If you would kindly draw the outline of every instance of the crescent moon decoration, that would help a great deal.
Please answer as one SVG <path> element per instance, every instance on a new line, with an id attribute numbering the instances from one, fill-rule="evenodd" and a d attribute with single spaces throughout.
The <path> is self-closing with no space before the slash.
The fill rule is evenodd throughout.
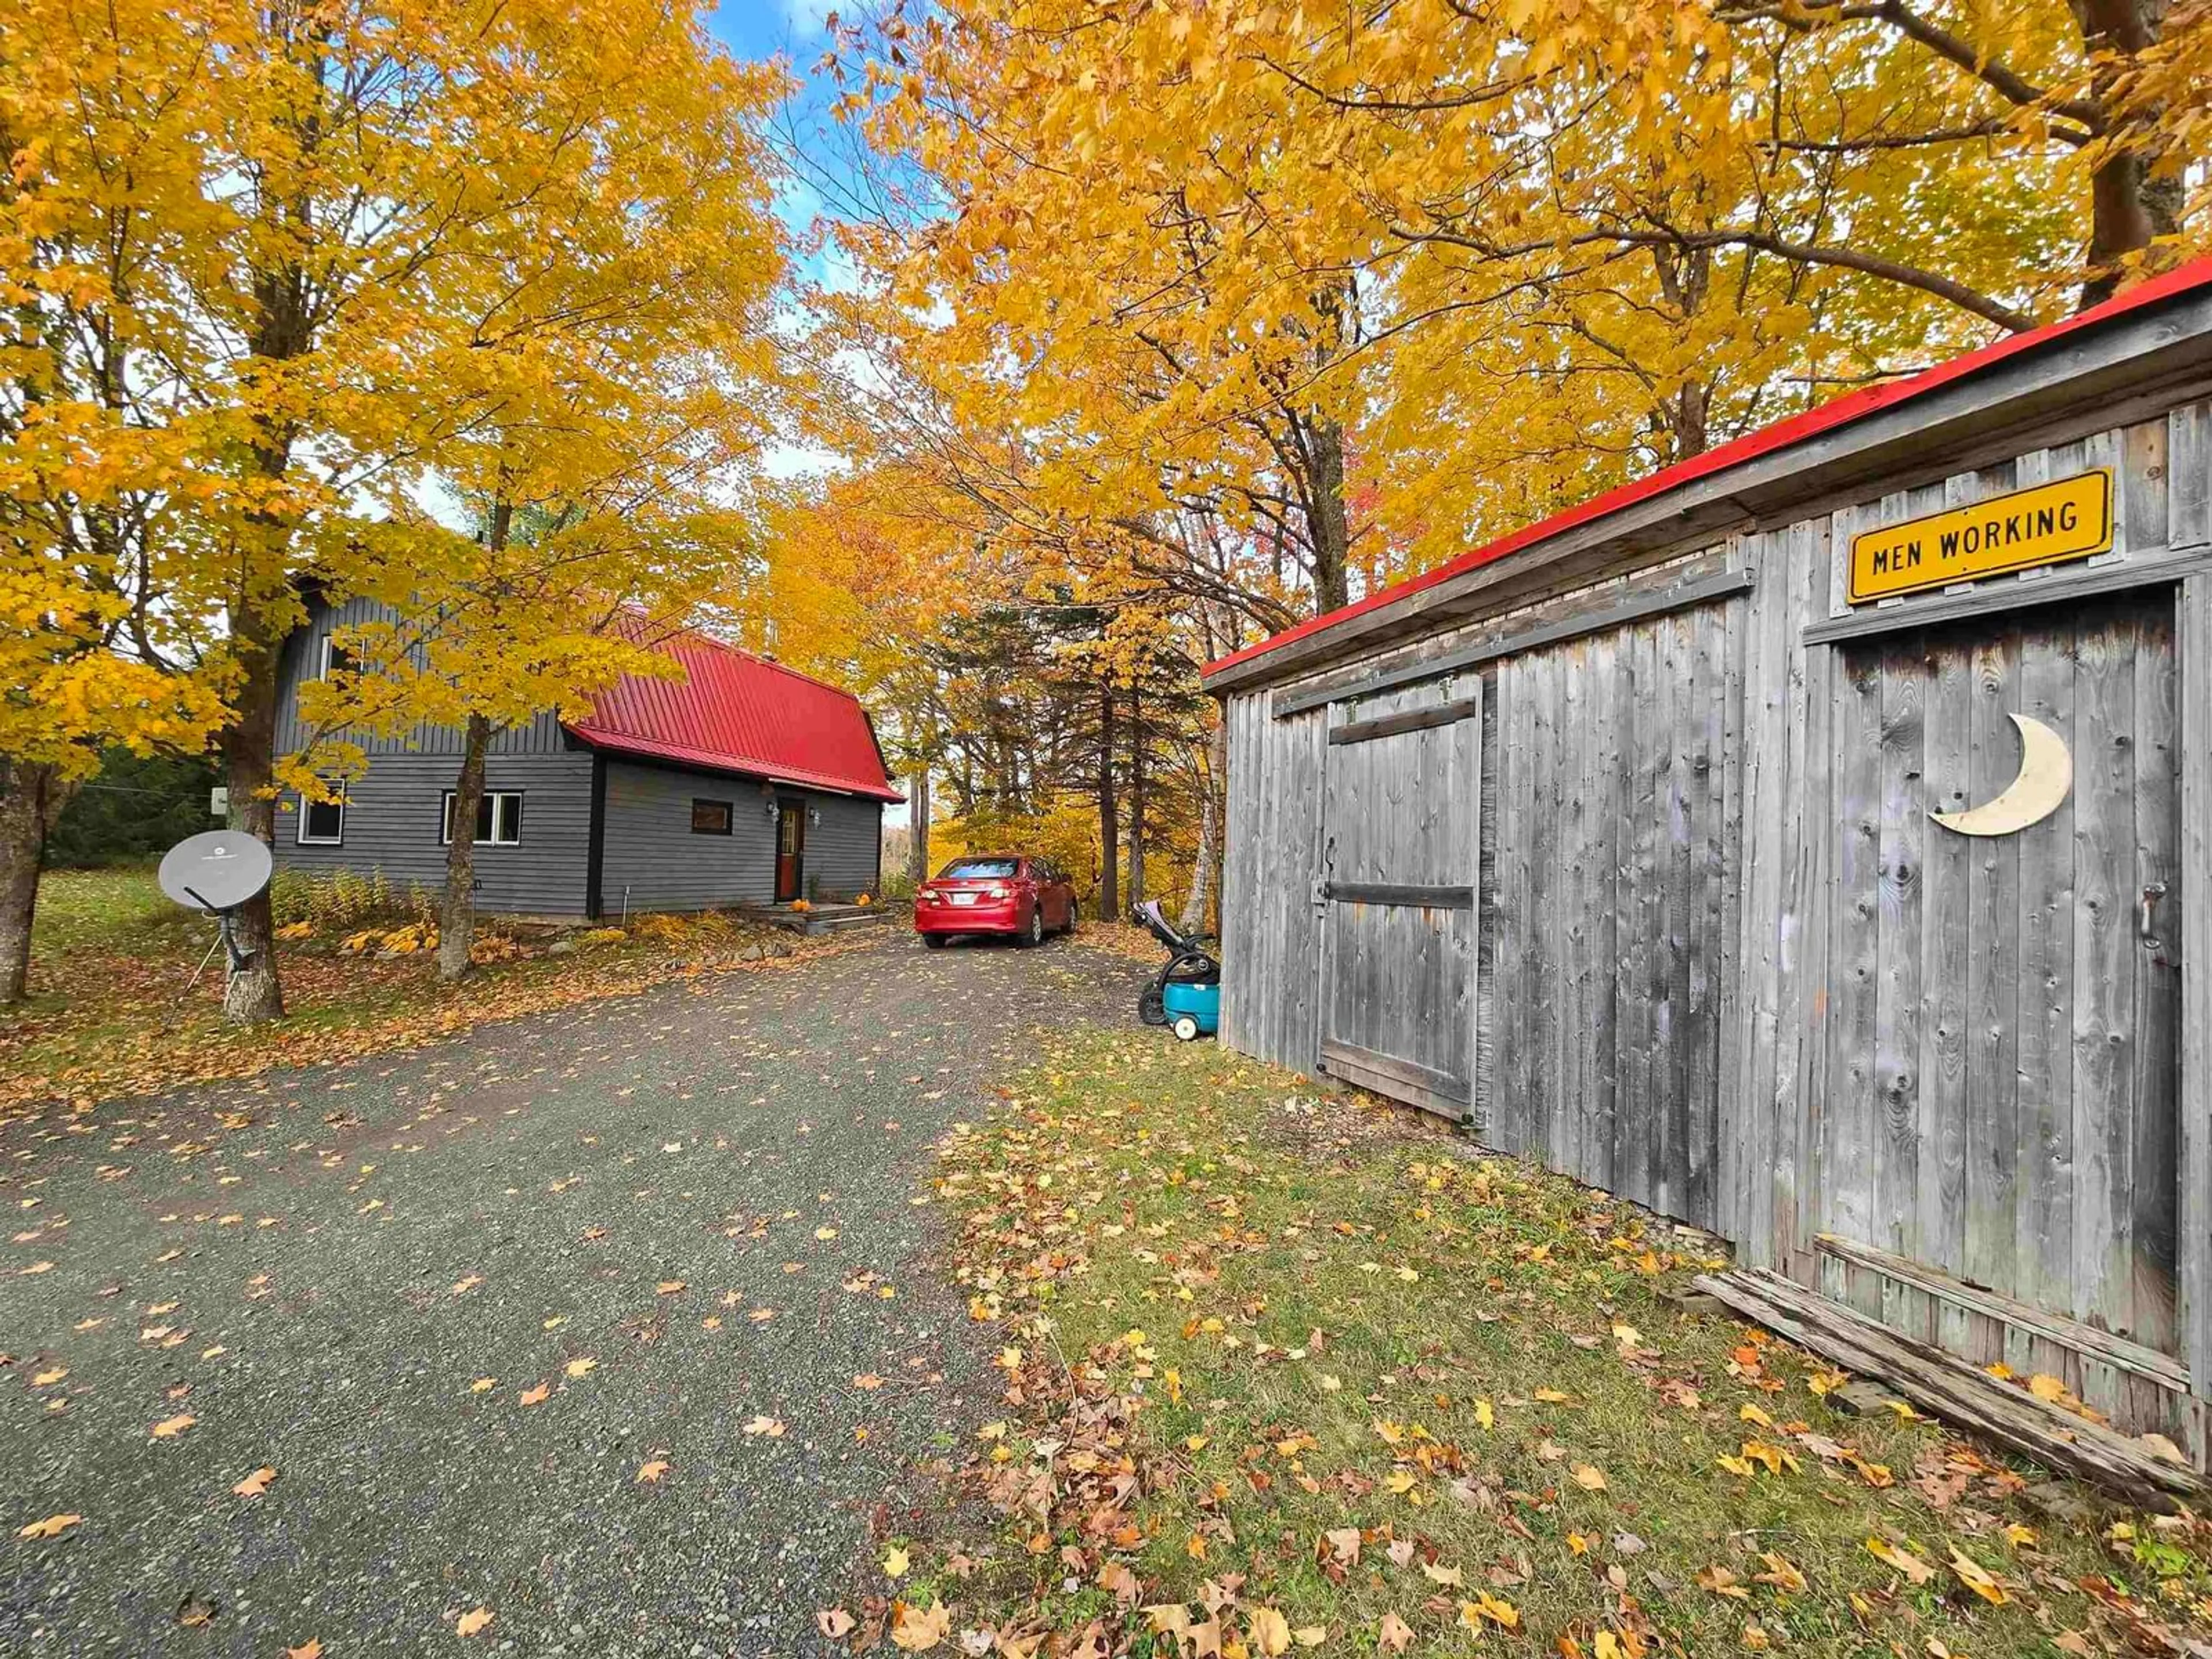
<path id="1" fill-rule="evenodd" d="M 2041 721 L 2015 714 L 2008 715 L 2020 733 L 2022 752 L 2018 776 L 1999 794 L 1980 805 L 1954 813 L 1929 812 L 1934 822 L 1954 833 L 1989 838 L 2016 833 L 2048 817 L 2067 798 L 2074 779 L 2071 756 L 2062 736 Z"/>

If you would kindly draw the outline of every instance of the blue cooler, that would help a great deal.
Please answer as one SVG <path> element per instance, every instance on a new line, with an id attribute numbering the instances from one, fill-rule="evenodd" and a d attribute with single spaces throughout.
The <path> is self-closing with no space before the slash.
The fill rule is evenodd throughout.
<path id="1" fill-rule="evenodd" d="M 1180 1040 L 1188 1041 L 1217 1031 L 1219 1013 L 1220 988 L 1218 981 L 1190 982 L 1170 981 L 1162 988 L 1162 996 L 1170 1028 Z"/>

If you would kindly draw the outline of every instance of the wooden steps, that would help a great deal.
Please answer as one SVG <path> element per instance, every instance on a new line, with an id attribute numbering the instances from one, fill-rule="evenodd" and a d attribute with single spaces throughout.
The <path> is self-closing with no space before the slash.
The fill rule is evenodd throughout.
<path id="1" fill-rule="evenodd" d="M 1852 1373 L 1878 1380 L 1916 1407 L 2045 1466 L 2088 1480 L 2138 1503 L 2149 1492 L 2200 1498 L 2207 1484 L 2194 1469 L 2162 1456 L 2149 1445 L 2011 1387 L 1948 1352 L 1898 1333 L 1778 1274 L 1753 1268 L 1698 1277 L 1694 1285 L 1741 1316 L 1763 1325 Z"/>

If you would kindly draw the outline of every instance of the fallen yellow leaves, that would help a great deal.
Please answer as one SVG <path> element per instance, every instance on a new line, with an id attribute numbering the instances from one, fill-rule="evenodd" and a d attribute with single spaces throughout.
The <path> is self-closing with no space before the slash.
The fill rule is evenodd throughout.
<path id="1" fill-rule="evenodd" d="M 886 1578 L 895 1581 L 906 1574 L 910 1568 L 910 1556 L 904 1547 L 894 1545 L 888 1549 L 881 1561 L 881 1568 Z"/>
<path id="2" fill-rule="evenodd" d="M 486 1607 L 480 1606 L 460 1615 L 455 1622 L 455 1633 L 464 1638 L 476 1636 L 493 1622 L 495 1614 Z"/>
<path id="3" fill-rule="evenodd" d="M 2009 1599 L 1993 1575 L 1955 1547 L 1951 1551 L 1949 1565 L 1962 1583 L 1974 1594 L 1992 1605 L 2002 1606 Z"/>
<path id="4" fill-rule="evenodd" d="M 66 1367 L 56 1366 L 34 1374 L 30 1380 L 33 1387 L 46 1387 L 60 1381 L 69 1374 Z"/>
<path id="5" fill-rule="evenodd" d="M 927 1609 L 919 1609 L 902 1602 L 895 1605 L 890 1632 L 894 1644 L 902 1650 L 918 1652 L 935 1649 L 951 1632 L 951 1613 L 941 1601 L 933 1601 Z"/>
<path id="6" fill-rule="evenodd" d="M 743 1425 L 742 1432 L 748 1437 L 782 1437 L 786 1432 L 786 1425 L 780 1420 L 766 1414 L 757 1414 Z"/>
<path id="7" fill-rule="evenodd" d="M 518 1397 L 518 1404 L 526 1407 L 537 1406 L 549 1397 L 551 1389 L 550 1382 L 542 1382 L 537 1385 L 520 1393 Z"/>
<path id="8" fill-rule="evenodd" d="M 588 1357 L 579 1357 L 568 1362 L 564 1368 L 565 1374 L 571 1378 L 582 1378 L 596 1368 L 598 1363 L 595 1358 Z"/>
<path id="9" fill-rule="evenodd" d="M 1805 1594 L 1809 1588 L 1808 1581 L 1801 1570 L 1778 1552 L 1761 1552 L 1760 1558 L 1769 1570 L 1754 1576 L 1755 1581 L 1766 1583 L 1789 1594 Z"/>
<path id="10" fill-rule="evenodd" d="M 1272 1659 L 1288 1651 L 1293 1639 L 1291 1627 L 1286 1618 L 1278 1609 L 1262 1606 L 1249 1610 L 1249 1620 L 1253 1644 L 1259 1653 Z"/>
<path id="11" fill-rule="evenodd" d="M 1520 1620 L 1518 1611 L 1510 1602 L 1485 1590 L 1474 1601 L 1464 1601 L 1460 1603 L 1458 1624 L 1470 1630 L 1480 1632 L 1486 1621 L 1504 1630 L 1518 1629 Z"/>
<path id="12" fill-rule="evenodd" d="M 1694 1575 L 1694 1581 L 1698 1587 L 1716 1595 L 1735 1599 L 1749 1600 L 1751 1590 L 1737 1580 L 1733 1571 L 1714 1563 L 1701 1569 Z"/>
<path id="13" fill-rule="evenodd" d="M 1869 1553 L 1905 1575 L 1910 1583 L 1916 1587 L 1924 1584 L 1936 1576 L 1936 1570 L 1928 1563 L 1910 1551 L 1879 1537 L 1869 1537 L 1864 1547 Z"/>
<path id="14" fill-rule="evenodd" d="M 278 1473 L 274 1467 L 264 1466 L 256 1469 L 236 1483 L 231 1490 L 234 1495 L 252 1498 L 264 1495 Z"/>
<path id="15" fill-rule="evenodd" d="M 82 1517 L 79 1514 L 66 1513 L 54 1515 L 27 1524 L 18 1529 L 17 1537 L 26 1540 L 43 1540 L 54 1538 L 81 1523 Z"/>
<path id="16" fill-rule="evenodd" d="M 152 1437 L 157 1439 L 171 1439 L 181 1435 L 193 1426 L 197 1419 L 188 1413 L 170 1417 L 155 1424 L 149 1431 Z"/>
<path id="17" fill-rule="evenodd" d="M 815 1617 L 817 1628 L 827 1639 L 840 1640 L 856 1628 L 856 1621 L 852 1614 L 842 1607 L 818 1609 Z"/>
<path id="18" fill-rule="evenodd" d="M 643 1463 L 638 1470 L 635 1478 L 637 1483 L 653 1484 L 659 1482 L 671 1468 L 670 1462 L 661 1459 L 654 1459 Z"/>
<path id="19" fill-rule="evenodd" d="M 1570 1473 L 1576 1484 L 1586 1491 L 1601 1492 L 1608 1489 L 1606 1476 L 1594 1466 L 1587 1463 L 1575 1463 L 1571 1466 Z"/>
<path id="20" fill-rule="evenodd" d="M 656 1293 L 663 1296 L 674 1295 L 683 1291 L 687 1288 L 686 1282 L 679 1279 L 670 1279 L 659 1282 L 656 1287 Z"/>
<path id="21" fill-rule="evenodd" d="M 298 1646 L 285 1648 L 285 1659 L 322 1659 L 323 1648 L 319 1638 L 311 1638 L 307 1642 Z"/>

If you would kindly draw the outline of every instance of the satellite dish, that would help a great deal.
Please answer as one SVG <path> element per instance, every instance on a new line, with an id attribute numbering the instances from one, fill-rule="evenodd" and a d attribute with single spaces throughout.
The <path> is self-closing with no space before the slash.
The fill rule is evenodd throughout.
<path id="1" fill-rule="evenodd" d="M 273 868 L 270 847 L 258 837 L 245 832 L 226 830 L 196 834 L 176 844 L 163 856 L 157 876 L 163 892 L 179 905 L 222 916 L 258 895 L 268 885 Z"/>

